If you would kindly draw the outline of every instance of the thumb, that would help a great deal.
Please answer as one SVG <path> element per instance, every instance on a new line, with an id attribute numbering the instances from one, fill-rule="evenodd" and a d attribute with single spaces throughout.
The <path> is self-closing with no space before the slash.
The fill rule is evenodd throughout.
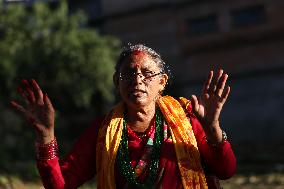
<path id="1" fill-rule="evenodd" d="M 53 105 L 52 104 L 47 94 L 48 93 L 45 93 L 43 98 L 45 106 L 49 111 L 54 111 Z"/>
<path id="2" fill-rule="evenodd" d="M 197 98 L 196 95 L 191 95 L 191 99 L 194 111 L 197 112 L 199 108 L 199 103 Z"/>

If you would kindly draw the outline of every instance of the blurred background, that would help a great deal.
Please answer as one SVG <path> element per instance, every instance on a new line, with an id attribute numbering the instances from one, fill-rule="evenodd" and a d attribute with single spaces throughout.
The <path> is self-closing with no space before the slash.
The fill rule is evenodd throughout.
<path id="1" fill-rule="evenodd" d="M 221 184 L 226 188 L 280 188 L 284 188 L 284 101 L 284 0 L 218 0 L 214 1 L 200 0 L 88 0 L 81 1 L 67 0 L 58 1 L 54 0 L 2 0 L 0 6 L 0 122 L 0 189 L 20 188 L 40 188 L 39 179 L 34 160 L 34 131 L 9 105 L 9 100 L 20 100 L 17 89 L 23 78 L 36 79 L 52 100 L 57 111 L 56 122 L 56 134 L 59 141 L 61 157 L 67 153 L 80 133 L 89 126 L 94 118 L 105 113 L 115 102 L 115 93 L 112 83 L 112 76 L 116 59 L 123 45 L 129 42 L 146 44 L 156 50 L 171 67 L 172 79 L 166 94 L 188 97 L 192 94 L 200 94 L 203 83 L 209 71 L 223 68 L 229 75 L 229 84 L 233 90 L 224 108 L 221 120 L 222 126 L 230 139 L 238 161 L 237 175 Z M 95 188 L 95 183 L 91 182 L 81 188 Z"/>

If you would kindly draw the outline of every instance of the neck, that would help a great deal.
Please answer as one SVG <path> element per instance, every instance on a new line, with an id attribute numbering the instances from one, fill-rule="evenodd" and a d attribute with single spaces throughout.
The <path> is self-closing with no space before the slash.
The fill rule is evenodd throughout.
<path id="1" fill-rule="evenodd" d="M 134 131 L 140 132 L 144 132 L 151 124 L 153 120 L 154 122 L 155 116 L 155 107 L 156 109 L 155 103 L 153 103 L 149 105 L 144 107 L 139 107 L 139 109 L 135 108 L 130 108 L 132 107 L 127 106 L 127 123 L 130 128 Z"/>

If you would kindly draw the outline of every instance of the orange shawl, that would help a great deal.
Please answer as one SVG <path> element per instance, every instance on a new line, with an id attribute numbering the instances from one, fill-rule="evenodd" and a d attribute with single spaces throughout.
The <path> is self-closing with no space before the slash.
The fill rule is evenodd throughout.
<path id="1" fill-rule="evenodd" d="M 175 148 L 179 168 L 184 189 L 208 189 L 203 169 L 202 168 L 200 160 L 200 155 L 198 149 L 196 140 L 190 123 L 180 103 L 171 96 L 165 96 L 158 99 L 158 104 L 162 112 L 165 119 L 169 125 Z M 97 189 L 115 189 L 114 165 L 122 134 L 124 110 L 124 105 L 120 103 L 107 115 L 99 132 L 96 150 Z M 179 98 L 185 104 L 191 103 L 186 98 Z"/>

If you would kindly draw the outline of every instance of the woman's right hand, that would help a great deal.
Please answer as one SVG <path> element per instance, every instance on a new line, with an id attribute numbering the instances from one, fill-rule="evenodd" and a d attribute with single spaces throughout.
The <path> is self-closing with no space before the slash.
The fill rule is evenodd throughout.
<path id="1" fill-rule="evenodd" d="M 49 98 L 46 93 L 44 94 L 39 86 L 36 81 L 32 79 L 31 81 L 22 80 L 22 85 L 18 87 L 18 91 L 22 97 L 26 105 L 22 105 L 14 101 L 10 102 L 13 108 L 20 112 L 35 129 L 36 131 L 37 141 L 41 143 L 46 144 L 54 140 L 54 126 L 55 112 L 52 104 Z"/>

